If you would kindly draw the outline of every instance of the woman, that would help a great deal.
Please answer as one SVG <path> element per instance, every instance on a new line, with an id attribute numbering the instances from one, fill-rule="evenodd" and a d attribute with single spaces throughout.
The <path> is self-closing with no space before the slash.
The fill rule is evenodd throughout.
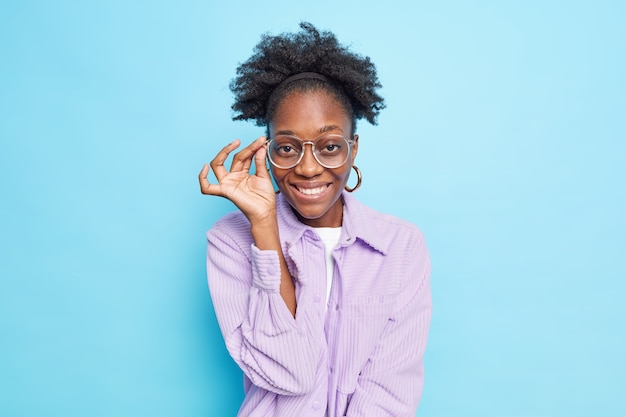
<path id="1" fill-rule="evenodd" d="M 251 58 L 237 69 L 238 76 L 230 86 L 235 95 L 236 120 L 252 120 L 266 128 L 267 138 L 261 137 L 234 155 L 230 169 L 225 168 L 227 157 L 241 145 L 237 139 L 222 149 L 209 165 L 205 165 L 199 175 L 202 194 L 228 197 L 240 210 L 225 216 L 208 232 L 208 280 L 215 311 L 228 350 L 244 373 L 246 395 L 238 416 L 414 416 L 423 387 L 423 359 L 431 313 L 428 253 L 421 233 L 412 224 L 367 208 L 349 194 L 361 185 L 361 173 L 354 164 L 359 144 L 355 121 L 364 117 L 373 124 L 384 103 L 376 91 L 380 86 L 373 63 L 338 44 L 333 33 L 317 31 L 311 24 L 302 23 L 302 32 L 263 37 Z M 346 186 L 352 169 L 357 173 L 357 185 L 351 188 Z M 208 182 L 208 171 L 212 170 L 218 183 Z M 274 191 L 272 176 L 279 190 Z M 250 173 L 254 161 L 256 173 Z"/>

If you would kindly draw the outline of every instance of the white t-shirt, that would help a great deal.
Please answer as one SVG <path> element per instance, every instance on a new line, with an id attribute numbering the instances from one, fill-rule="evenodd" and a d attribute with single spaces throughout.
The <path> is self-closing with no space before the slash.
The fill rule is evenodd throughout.
<path id="1" fill-rule="evenodd" d="M 334 260 L 332 256 L 332 250 L 335 248 L 339 241 L 341 232 L 341 227 L 316 227 L 314 229 L 322 241 L 325 248 L 326 270 L 327 281 L 326 304 L 327 305 L 329 298 L 332 284 L 334 269 Z"/>
<path id="2" fill-rule="evenodd" d="M 335 248 L 339 241 L 341 232 L 341 227 L 316 227 L 314 230 L 323 242 L 325 251 L 327 286 L 326 295 L 326 305 L 327 307 L 331 289 L 334 272 L 334 260 L 332 256 L 332 250 Z M 325 414 L 328 417 L 328 409 Z"/>

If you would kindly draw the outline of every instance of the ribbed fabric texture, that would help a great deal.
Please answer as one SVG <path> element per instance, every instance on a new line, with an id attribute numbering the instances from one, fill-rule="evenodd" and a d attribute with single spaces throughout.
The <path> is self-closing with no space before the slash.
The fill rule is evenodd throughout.
<path id="1" fill-rule="evenodd" d="M 340 242 L 333 252 L 335 269 L 329 300 L 325 307 L 326 281 L 324 245 L 310 228 L 299 222 L 280 194 L 277 203 L 280 237 L 288 266 L 296 284 L 297 310 L 294 320 L 279 294 L 280 268 L 276 251 L 260 251 L 254 246 L 246 218 L 240 212 L 232 213 L 219 220 L 208 233 L 207 273 L 213 304 L 228 351 L 244 373 L 245 398 L 238 415 L 242 417 L 343 417 L 414 416 L 420 399 L 424 380 L 423 359 L 431 316 L 430 261 L 422 234 L 413 224 L 366 208 L 350 194 L 344 193 L 344 213 Z"/>
<path id="2" fill-rule="evenodd" d="M 324 246 L 326 273 L 326 280 L 327 288 L 325 300 L 325 305 L 330 298 L 330 293 L 332 288 L 332 284 L 334 273 L 335 264 L 332 252 L 339 242 L 341 235 L 341 227 L 315 227 L 314 230 L 322 242 Z"/>

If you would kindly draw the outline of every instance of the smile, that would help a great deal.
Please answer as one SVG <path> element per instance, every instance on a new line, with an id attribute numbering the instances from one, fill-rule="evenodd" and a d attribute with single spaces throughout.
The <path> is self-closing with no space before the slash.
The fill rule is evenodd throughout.
<path id="1" fill-rule="evenodd" d="M 328 189 L 328 185 L 323 185 L 325 186 L 321 186 L 313 188 L 304 188 L 296 186 L 296 189 L 301 193 L 307 195 L 318 195 L 322 193 Z"/>

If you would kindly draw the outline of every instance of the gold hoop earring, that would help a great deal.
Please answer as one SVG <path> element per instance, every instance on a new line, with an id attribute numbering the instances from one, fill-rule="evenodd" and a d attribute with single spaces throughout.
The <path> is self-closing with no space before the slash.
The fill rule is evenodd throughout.
<path id="1" fill-rule="evenodd" d="M 349 188 L 346 184 L 345 189 L 345 190 L 349 192 L 353 192 L 358 189 L 361 185 L 362 181 L 362 175 L 360 170 L 356 165 L 352 165 L 352 167 L 355 171 L 357 175 L 357 183 L 353 188 Z"/>

